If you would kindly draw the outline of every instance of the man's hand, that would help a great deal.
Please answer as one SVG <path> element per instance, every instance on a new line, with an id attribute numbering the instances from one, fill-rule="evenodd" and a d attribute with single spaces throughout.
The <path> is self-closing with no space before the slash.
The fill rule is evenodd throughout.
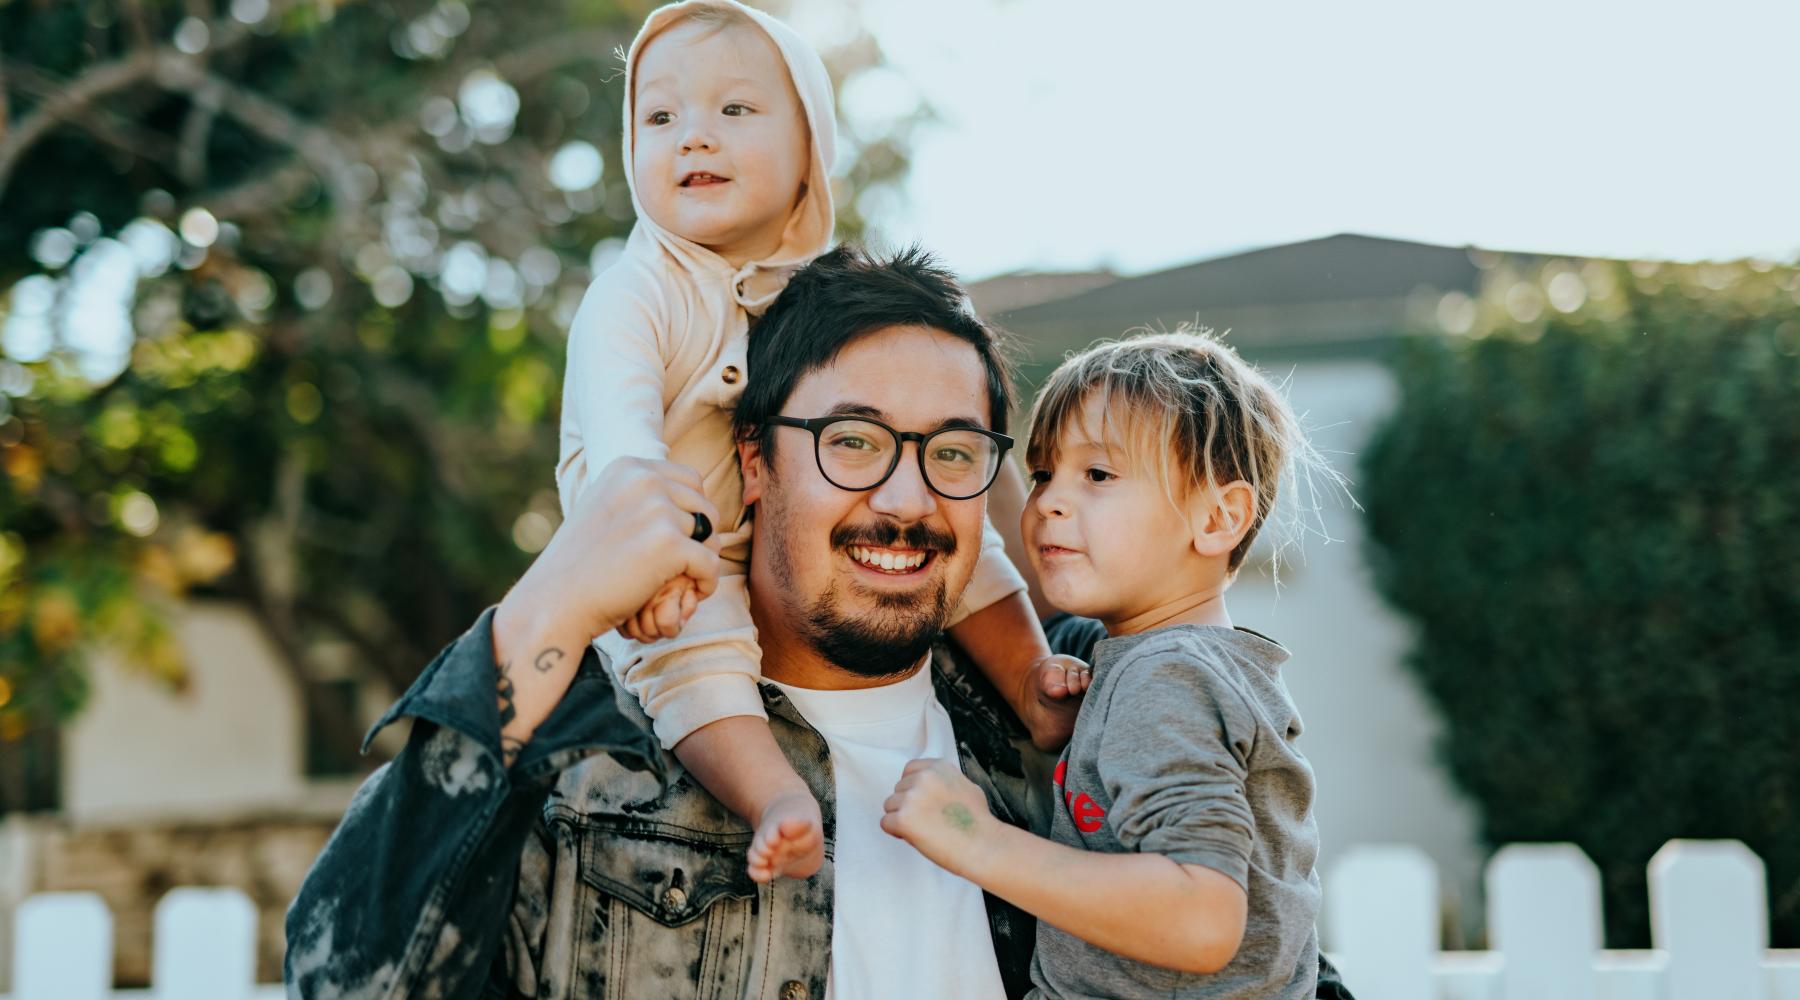
<path id="1" fill-rule="evenodd" d="M 979 788 L 969 781 L 953 762 L 936 758 L 915 759 L 907 764 L 893 794 L 884 803 L 885 814 L 880 825 L 885 832 L 908 842 L 933 862 L 954 873 L 968 878 L 992 843 L 995 821 Z"/>
<path id="2" fill-rule="evenodd" d="M 715 590 L 719 565 L 716 540 L 704 545 L 691 539 L 695 512 L 718 524 L 720 514 L 701 492 L 701 476 L 691 468 L 674 463 L 628 458 L 612 461 L 586 491 L 548 545 L 499 605 L 493 620 L 498 705 L 502 724 L 502 751 L 509 765 L 566 691 L 591 639 L 618 626 L 674 579 L 688 580 L 690 596 L 678 606 L 683 621 L 697 601 Z"/>

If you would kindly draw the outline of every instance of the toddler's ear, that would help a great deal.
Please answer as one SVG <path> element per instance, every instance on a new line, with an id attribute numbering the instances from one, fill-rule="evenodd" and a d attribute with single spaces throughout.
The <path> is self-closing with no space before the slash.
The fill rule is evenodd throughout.
<path id="1" fill-rule="evenodd" d="M 1255 509 L 1255 495 L 1248 483 L 1238 480 L 1211 492 L 1197 491 L 1189 506 L 1189 525 L 1194 537 L 1193 545 L 1198 554 L 1208 557 L 1228 556 L 1241 541 L 1249 529 Z"/>

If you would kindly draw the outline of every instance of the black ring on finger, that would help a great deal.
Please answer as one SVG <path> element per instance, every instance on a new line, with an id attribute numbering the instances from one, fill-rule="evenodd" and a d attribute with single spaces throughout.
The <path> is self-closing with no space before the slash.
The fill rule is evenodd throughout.
<path id="1" fill-rule="evenodd" d="M 713 527 L 707 516 L 699 512 L 693 512 L 694 526 L 690 536 L 694 541 L 703 542 L 712 535 Z"/>

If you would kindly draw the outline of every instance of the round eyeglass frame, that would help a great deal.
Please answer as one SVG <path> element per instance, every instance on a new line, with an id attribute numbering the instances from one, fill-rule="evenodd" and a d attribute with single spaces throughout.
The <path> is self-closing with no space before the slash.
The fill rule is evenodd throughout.
<path id="1" fill-rule="evenodd" d="M 951 426 L 927 433 L 900 431 L 875 418 L 854 414 L 840 414 L 813 418 L 797 418 L 777 415 L 765 419 L 764 424 L 800 428 L 810 432 L 814 441 L 815 463 L 824 479 L 836 488 L 850 492 L 867 492 L 878 488 L 887 481 L 898 467 L 905 442 L 916 442 L 916 456 L 922 480 L 931 491 L 944 499 L 967 500 L 980 496 L 991 488 L 1005 459 L 1006 454 L 1015 443 L 1013 437 L 997 432 L 970 426 Z M 847 421 L 855 421 L 876 425 L 892 435 L 897 444 L 887 469 L 873 484 L 857 488 L 842 486 L 826 472 L 820 452 L 821 433 L 826 426 Z M 965 495 L 955 495 L 939 489 L 930 476 L 925 463 L 926 444 L 934 437 L 951 432 L 974 432 L 990 438 L 998 447 L 993 468 L 981 489 Z"/>

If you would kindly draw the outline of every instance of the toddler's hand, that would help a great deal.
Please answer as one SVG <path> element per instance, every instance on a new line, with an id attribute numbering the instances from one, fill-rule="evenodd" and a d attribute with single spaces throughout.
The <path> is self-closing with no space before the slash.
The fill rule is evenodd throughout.
<path id="1" fill-rule="evenodd" d="M 933 862 L 955 874 L 967 875 L 989 843 L 993 819 L 982 791 L 964 776 L 954 762 L 933 758 L 911 760 L 905 767 L 893 795 L 886 800 L 881 826 L 884 831 L 908 842 Z"/>
<path id="2" fill-rule="evenodd" d="M 627 638 L 640 642 L 647 642 L 660 638 L 672 638 L 678 635 L 696 608 L 700 596 L 695 581 L 683 574 L 670 580 L 630 618 L 620 625 L 618 631 Z"/>
<path id="3" fill-rule="evenodd" d="M 1041 750 L 1059 750 L 1070 738 L 1083 695 L 1091 683 L 1091 667 L 1085 662 L 1072 656 L 1053 654 L 1036 660 L 1031 669 L 1035 703 L 1032 708 L 1033 719 L 1025 720 L 1035 743 Z"/>

